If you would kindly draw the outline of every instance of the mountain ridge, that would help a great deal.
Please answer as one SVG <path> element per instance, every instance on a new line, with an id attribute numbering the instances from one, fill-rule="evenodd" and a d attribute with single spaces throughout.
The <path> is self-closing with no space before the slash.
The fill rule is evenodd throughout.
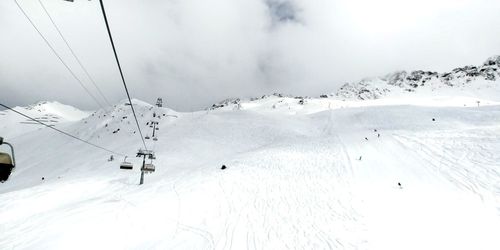
<path id="1" fill-rule="evenodd" d="M 322 94 L 318 96 L 320 98 L 327 98 L 342 101 L 354 101 L 375 100 L 388 97 L 399 98 L 405 98 L 417 94 L 427 97 L 434 96 L 459 96 L 472 97 L 494 101 L 500 101 L 500 60 L 500 55 L 489 57 L 481 66 L 472 66 L 470 65 L 456 68 L 448 72 L 439 73 L 434 71 L 415 70 L 411 71 L 400 70 L 378 77 L 371 77 L 365 78 L 359 81 L 345 83 L 334 92 L 329 94 Z M 308 99 L 313 99 L 317 97 L 301 96 L 279 93 L 266 94 L 259 97 L 241 98 L 228 98 L 213 104 L 206 109 L 213 110 L 228 107 L 235 109 L 239 109 L 244 102 L 254 102 L 272 97 L 297 99 L 297 103 L 302 105 L 306 103 Z"/>
<path id="2" fill-rule="evenodd" d="M 481 66 L 472 66 L 470 65 L 456 68 L 449 72 L 440 73 L 431 71 L 416 70 L 410 71 L 396 71 L 381 77 L 367 78 L 357 82 L 347 83 L 341 86 L 337 91 L 330 95 L 343 99 L 356 99 L 360 100 L 373 99 L 378 99 L 389 95 L 395 91 L 416 92 L 426 86 L 433 91 L 443 88 L 457 87 L 460 88 L 475 83 L 487 81 L 492 83 L 497 82 L 500 78 L 500 55 L 489 57 Z"/>

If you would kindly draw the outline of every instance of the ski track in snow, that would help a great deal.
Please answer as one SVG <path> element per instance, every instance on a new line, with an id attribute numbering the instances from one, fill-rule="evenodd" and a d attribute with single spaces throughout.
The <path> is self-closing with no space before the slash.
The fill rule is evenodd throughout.
<path id="1" fill-rule="evenodd" d="M 499 249 L 500 241 L 496 235 L 500 230 L 500 147 L 499 106 L 468 108 L 389 106 L 316 110 L 308 113 L 305 105 L 293 115 L 266 110 L 219 111 L 178 114 L 179 118 L 160 121 L 159 140 L 154 146 L 157 152 L 157 172 L 146 176 L 145 186 L 137 186 L 139 171 L 120 172 L 116 162 L 104 162 L 109 156 L 66 141 L 45 130 L 17 137 L 15 141 L 19 151 L 19 165 L 9 181 L 0 186 L 0 249 L 306 249 Z M 71 128 L 101 143 L 134 153 L 136 144 L 132 126 L 127 124 L 124 109 L 117 109 L 104 123 L 97 113 Z M 173 112 L 138 106 L 141 124 L 145 124 L 152 112 Z M 59 159 L 49 150 L 55 147 L 71 152 Z M 27 152 L 37 152 L 41 158 L 32 161 Z M 119 126 L 123 129 L 117 134 L 109 133 Z M 29 143 L 35 136 L 44 142 Z M 109 119 L 112 115 L 123 119 L 117 122 Z M 43 183 L 39 179 L 42 174 L 47 178 Z M 430 117 L 437 117 L 439 122 L 432 122 Z M 228 169 L 220 170 L 222 164 L 228 165 Z"/>

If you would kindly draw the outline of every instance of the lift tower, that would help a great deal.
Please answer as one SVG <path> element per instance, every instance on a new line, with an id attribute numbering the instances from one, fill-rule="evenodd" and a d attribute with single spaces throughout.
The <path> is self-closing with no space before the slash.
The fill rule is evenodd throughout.
<path id="1" fill-rule="evenodd" d="M 153 159 L 157 159 L 156 158 L 153 151 L 151 150 L 145 150 L 139 149 L 138 154 L 137 152 L 137 157 L 143 157 L 143 161 L 141 169 L 140 185 L 142 185 L 144 182 L 144 173 L 151 173 L 155 171 L 155 167 L 152 163 L 148 164 L 144 163 L 146 162 L 146 156 L 152 161 Z"/>

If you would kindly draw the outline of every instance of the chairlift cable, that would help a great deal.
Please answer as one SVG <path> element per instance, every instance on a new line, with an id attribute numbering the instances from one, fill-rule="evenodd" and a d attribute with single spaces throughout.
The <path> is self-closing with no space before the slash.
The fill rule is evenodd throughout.
<path id="1" fill-rule="evenodd" d="M 86 68 L 82 63 L 79 58 L 71 47 L 59 28 L 53 19 L 50 14 L 41 0 L 38 0 L 44 11 L 50 20 L 52 24 L 62 39 L 77 62 L 91 82 L 97 90 L 100 95 L 108 106 L 112 106 L 94 80 L 89 73 Z"/>
<path id="2" fill-rule="evenodd" d="M 33 118 L 14 109 L 1 103 L 0 102 L 0 106 L 2 106 L 7 109 L 12 111 L 20 115 L 33 121 L 43 125 L 58 132 L 77 140 L 92 146 L 108 152 L 114 154 L 121 156 L 126 156 L 126 155 L 107 149 L 101 146 L 95 144 L 83 139 L 77 137 L 69 133 L 56 128 L 54 126 L 48 125 L 45 123 Z"/>
<path id="3" fill-rule="evenodd" d="M 104 108 L 98 101 L 94 95 L 92 95 L 90 91 L 86 88 L 82 82 L 70 68 L 56 51 L 53 47 L 43 35 L 30 18 L 18 2 L 17 0 L 14 0 L 17 6 L 29 22 L 31 25 L 45 42 L 48 47 L 50 48 L 53 53 L 66 68 L 70 73 L 77 81 L 80 85 L 87 93 L 96 103 L 100 108 L 104 109 Z"/>
<path id="4" fill-rule="evenodd" d="M 118 57 L 114 43 L 112 36 L 107 18 L 102 0 L 100 0 L 100 4 L 104 19 L 107 30 L 112 47 L 117 64 L 122 81 L 130 104 L 132 111 L 139 133 L 140 136 L 145 149 L 147 150 L 147 147 L 144 138 L 143 134 L 140 127 L 132 101 L 126 84 L 121 66 Z"/>

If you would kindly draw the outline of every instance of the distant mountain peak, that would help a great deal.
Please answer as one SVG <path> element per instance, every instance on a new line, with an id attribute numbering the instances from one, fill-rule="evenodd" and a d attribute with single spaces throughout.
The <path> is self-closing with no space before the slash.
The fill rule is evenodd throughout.
<path id="1" fill-rule="evenodd" d="M 483 66 L 495 66 L 500 67 L 500 55 L 495 55 L 497 56 L 493 56 L 489 58 L 484 62 Z"/>
<path id="2" fill-rule="evenodd" d="M 38 121 L 50 126 L 59 124 L 60 123 L 76 121 L 81 120 L 89 115 L 90 112 L 80 110 L 72 106 L 63 104 L 56 101 L 40 101 L 25 107 L 16 107 L 13 109 L 27 115 Z M 30 119 L 21 116 L 9 110 L 4 111 L 0 112 L 0 125 L 1 123 L 0 130 L 2 132 L 2 136 L 9 138 L 29 132 L 43 127 L 44 126 Z"/>
<path id="3" fill-rule="evenodd" d="M 79 109 L 69 105 L 63 104 L 59 102 L 55 101 L 40 101 L 34 104 L 30 105 L 26 107 L 17 107 L 24 109 L 37 112 L 43 115 L 52 115 L 61 118 L 65 120 L 72 121 L 80 120 L 88 116 L 90 112 L 83 111 Z"/>
<path id="4" fill-rule="evenodd" d="M 391 94 L 398 93 L 417 92 L 422 90 L 439 92 L 438 89 L 448 89 L 453 88 L 466 92 L 469 90 L 475 90 L 488 87 L 485 82 L 493 83 L 500 79 L 500 56 L 494 56 L 489 58 L 480 66 L 465 66 L 453 69 L 451 72 L 437 73 L 439 72 L 418 70 L 410 71 L 399 71 L 380 77 L 364 79 L 358 82 L 348 83 L 341 86 L 333 95 L 342 99 L 357 99 L 361 100 L 372 99 L 378 99 Z"/>

